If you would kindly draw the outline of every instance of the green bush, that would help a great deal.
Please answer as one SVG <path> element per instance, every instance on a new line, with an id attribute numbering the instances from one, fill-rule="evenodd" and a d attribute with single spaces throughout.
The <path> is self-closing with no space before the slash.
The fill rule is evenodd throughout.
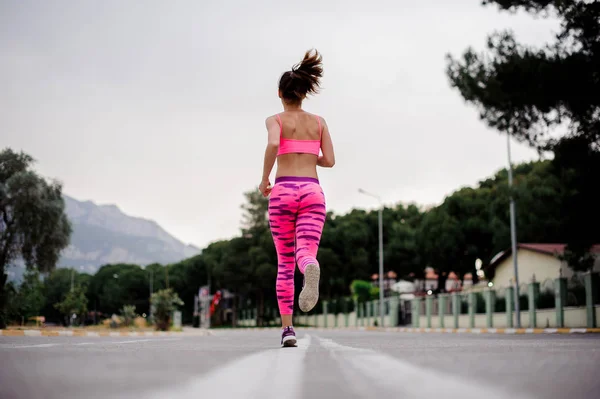
<path id="1" fill-rule="evenodd" d="M 71 291 L 69 291 L 66 295 L 62 301 L 54 305 L 55 308 L 60 311 L 63 315 L 67 316 L 71 323 L 73 321 L 72 314 L 76 314 L 79 318 L 80 324 L 82 324 L 85 320 L 85 316 L 88 310 L 87 305 L 88 301 L 86 297 L 83 288 L 77 284 Z"/>
<path id="2" fill-rule="evenodd" d="M 374 287 L 373 285 L 370 290 L 370 300 L 375 300 L 379 299 L 379 291 L 380 291 L 378 287 Z"/>
<path id="3" fill-rule="evenodd" d="M 183 301 L 179 297 L 171 288 L 161 290 L 152 294 L 151 301 L 155 308 L 154 315 L 156 329 L 162 331 L 167 331 L 169 328 L 171 320 L 171 313 L 179 306 L 183 305 Z"/>
<path id="4" fill-rule="evenodd" d="M 121 309 L 120 311 L 124 321 L 124 325 L 128 327 L 132 325 L 135 317 L 135 312 L 136 308 L 135 305 L 124 305 Z"/>
<path id="5" fill-rule="evenodd" d="M 351 284 L 350 289 L 354 299 L 358 300 L 358 302 L 366 302 L 371 300 L 372 294 L 372 289 L 374 288 L 370 282 L 363 280 L 354 280 Z"/>

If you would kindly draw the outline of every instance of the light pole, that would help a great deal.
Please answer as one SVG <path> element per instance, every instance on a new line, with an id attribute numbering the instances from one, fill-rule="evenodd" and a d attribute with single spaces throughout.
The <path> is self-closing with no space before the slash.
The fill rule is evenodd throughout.
<path id="1" fill-rule="evenodd" d="M 149 289 L 150 293 L 149 302 L 149 320 L 151 323 L 153 319 L 152 302 L 153 284 L 153 271 L 154 270 L 150 269 Z"/>
<path id="2" fill-rule="evenodd" d="M 510 200 L 510 218 L 511 240 L 513 262 L 515 281 L 515 288 L 514 292 L 515 298 L 515 305 L 516 327 L 521 329 L 519 296 L 520 298 L 519 289 L 518 267 L 517 256 L 516 220 L 515 211 L 515 204 L 512 192 L 513 179 L 512 174 L 511 149 L 510 148 L 510 134 L 507 132 L 507 150 L 509 167 L 508 170 L 508 180 Z"/>
<path id="3" fill-rule="evenodd" d="M 373 194 L 369 193 L 362 189 L 357 190 L 363 194 L 377 199 L 379 203 L 378 218 L 379 242 L 379 303 L 380 307 L 379 311 L 380 315 L 380 327 L 384 328 L 384 298 L 383 275 L 383 234 L 382 217 L 383 205 L 380 197 Z"/>

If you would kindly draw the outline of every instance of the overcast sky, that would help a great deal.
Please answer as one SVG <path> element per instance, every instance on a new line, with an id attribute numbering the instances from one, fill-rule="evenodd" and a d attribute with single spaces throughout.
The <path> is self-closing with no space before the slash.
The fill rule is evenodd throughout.
<path id="1" fill-rule="evenodd" d="M 336 213 L 375 206 L 374 200 L 356 192 L 359 187 L 380 195 L 389 206 L 401 201 L 435 205 L 461 186 L 471 185 L 507 165 L 505 137 L 486 127 L 473 107 L 465 105 L 458 92 L 451 89 L 445 74 L 445 53 L 459 54 L 470 45 L 482 49 L 487 34 L 499 29 L 512 28 L 521 42 L 537 44 L 550 40 L 557 27 L 556 21 L 498 12 L 495 7 L 482 7 L 479 0 L 361 1 L 350 0 L 285 2 L 273 0 L 241 1 L 0 1 L 0 147 L 26 151 L 36 159 L 39 173 L 63 181 L 65 193 L 80 200 L 117 204 L 127 214 L 153 219 L 178 238 L 201 247 L 212 241 L 233 236 L 239 232 L 243 192 L 259 186 L 266 135 L 264 119 L 282 109 L 276 90 L 279 76 L 302 58 L 305 50 L 315 47 L 323 54 L 325 76 L 321 94 L 305 102 L 305 110 L 324 116 L 330 128 L 338 161 L 333 169 L 320 169 L 320 179 L 326 193 L 328 208 Z M 513 142 L 514 162 L 539 158 L 533 150 Z"/>

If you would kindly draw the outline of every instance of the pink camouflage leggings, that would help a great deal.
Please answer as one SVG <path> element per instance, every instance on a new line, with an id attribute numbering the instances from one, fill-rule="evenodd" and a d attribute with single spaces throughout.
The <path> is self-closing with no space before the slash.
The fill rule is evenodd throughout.
<path id="1" fill-rule="evenodd" d="M 316 178 L 290 176 L 277 178 L 271 192 L 269 202 L 269 222 L 278 258 L 278 272 L 276 284 L 277 296 L 280 314 L 285 315 L 293 315 L 294 297 L 294 277 L 296 260 L 300 271 L 303 275 L 308 264 L 314 264 L 319 266 L 316 257 L 326 216 L 325 196 L 321 187 Z"/>

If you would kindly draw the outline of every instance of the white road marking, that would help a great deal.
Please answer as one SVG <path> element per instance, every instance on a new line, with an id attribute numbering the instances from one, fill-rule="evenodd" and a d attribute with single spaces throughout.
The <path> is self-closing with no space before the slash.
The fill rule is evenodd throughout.
<path id="1" fill-rule="evenodd" d="M 158 338 L 154 339 L 140 339 L 136 340 L 114 341 L 103 341 L 89 342 L 74 344 L 72 345 L 102 345 L 123 344 L 127 344 L 145 342 L 158 342 L 177 341 L 182 339 L 180 338 Z"/>
<path id="2" fill-rule="evenodd" d="M 19 345 L 3 344 L 2 348 L 3 347 L 8 347 L 12 349 L 29 348 L 36 348 L 51 347 L 60 345 L 62 344 L 56 343 L 51 343 L 49 344 L 45 344 L 25 345 Z"/>
<path id="3" fill-rule="evenodd" d="M 179 399 L 205 397 L 223 397 L 223 392 L 227 392 L 227 397 L 236 398 L 279 399 L 283 397 L 292 399 L 302 397 L 301 386 L 305 355 L 310 344 L 310 336 L 305 334 L 305 338 L 297 340 L 297 348 L 283 348 L 271 349 L 252 354 L 227 364 L 213 371 L 203 375 L 198 379 L 177 387 L 168 387 L 163 391 L 155 393 L 151 398 L 162 399 Z"/>
<path id="4" fill-rule="evenodd" d="M 170 341 L 179 340 L 177 339 L 141 339 L 139 340 L 130 340 L 113 342 L 111 341 L 103 342 L 106 344 L 123 344 L 138 343 L 142 342 L 161 341 Z"/>
<path id="5" fill-rule="evenodd" d="M 115 341 L 104 341 L 104 340 L 92 342 L 63 342 L 40 344 L 31 345 L 13 344 L 0 344 L 0 348 L 20 349 L 23 348 L 42 348 L 60 346 L 66 346 L 64 347 L 73 346 L 102 345 L 130 344 L 134 343 L 147 342 L 157 342 L 176 341 L 182 338 L 157 338 L 155 339 L 143 339 L 137 340 Z"/>
<path id="6" fill-rule="evenodd" d="M 376 393 L 384 391 L 387 397 L 409 399 L 413 398 L 444 397 L 467 399 L 503 399 L 507 398 L 514 399 L 528 398 L 507 392 L 499 392 L 494 388 L 481 385 L 474 381 L 436 371 L 432 369 L 418 367 L 408 362 L 368 349 L 357 348 L 341 345 L 329 339 L 318 338 L 321 345 L 330 351 L 332 357 L 338 361 L 342 373 L 345 379 L 344 383 L 349 384 L 353 393 L 358 397 L 374 397 Z"/>

